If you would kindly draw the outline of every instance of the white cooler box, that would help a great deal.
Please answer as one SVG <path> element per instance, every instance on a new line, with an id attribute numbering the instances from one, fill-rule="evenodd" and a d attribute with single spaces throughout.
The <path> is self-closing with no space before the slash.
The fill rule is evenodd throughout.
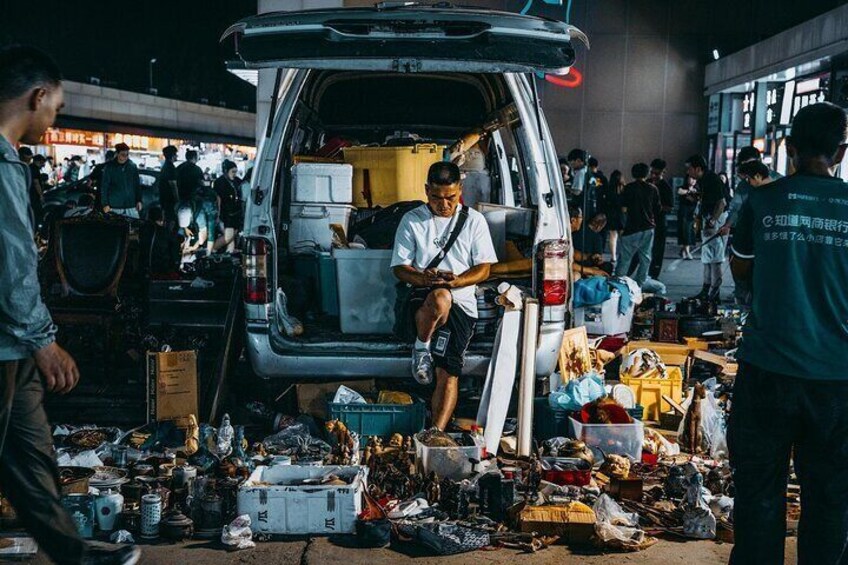
<path id="1" fill-rule="evenodd" d="M 289 252 L 294 253 L 311 253 L 315 251 L 330 251 L 332 246 L 332 232 L 329 224 L 341 224 L 347 234 L 351 213 L 356 209 L 352 206 L 341 204 L 317 203 L 309 204 L 291 203 L 291 220 L 289 226 Z"/>
<path id="2" fill-rule="evenodd" d="M 588 334 L 593 335 L 618 335 L 630 332 L 635 306 L 632 302 L 626 314 L 619 314 L 619 304 L 621 296 L 617 289 L 613 289 L 610 298 L 601 304 L 577 308 L 574 309 L 576 327 L 585 326 Z"/>
<path id="3" fill-rule="evenodd" d="M 356 519 L 362 508 L 362 494 L 366 486 L 367 468 L 358 466 L 303 466 L 277 465 L 272 467 L 258 466 L 249 478 L 239 489 L 237 497 L 238 514 L 249 514 L 251 521 L 251 528 L 255 533 L 284 534 L 354 534 Z M 353 477 L 352 484 L 341 486 L 299 485 L 304 479 L 325 477 L 328 473 L 344 477 Z"/>
<path id="4" fill-rule="evenodd" d="M 395 320 L 394 309 L 397 280 L 390 269 L 392 250 L 365 249 L 333 249 L 333 255 L 336 265 L 341 332 L 347 334 L 391 334 Z"/>
<path id="5" fill-rule="evenodd" d="M 352 189 L 353 167 L 349 164 L 317 163 L 299 163 L 291 167 L 292 181 L 292 201 L 298 203 L 319 203 L 350 204 L 352 200 Z"/>

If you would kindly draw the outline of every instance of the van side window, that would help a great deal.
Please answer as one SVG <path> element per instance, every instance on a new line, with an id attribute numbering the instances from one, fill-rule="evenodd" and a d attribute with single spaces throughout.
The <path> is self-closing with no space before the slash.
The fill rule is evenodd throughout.
<path id="1" fill-rule="evenodd" d="M 500 160 L 500 164 L 505 162 L 507 168 L 505 172 L 501 166 L 500 175 L 509 175 L 510 183 L 503 183 L 501 178 L 499 178 L 498 194 L 500 198 L 499 203 L 506 203 L 507 199 L 503 193 L 504 187 L 510 185 L 513 193 L 512 198 L 516 207 L 533 207 L 528 198 L 527 181 L 524 164 L 521 157 L 522 153 L 519 149 L 516 138 L 516 132 L 522 126 L 516 125 L 503 127 L 498 129 L 505 153 L 506 160 Z"/>

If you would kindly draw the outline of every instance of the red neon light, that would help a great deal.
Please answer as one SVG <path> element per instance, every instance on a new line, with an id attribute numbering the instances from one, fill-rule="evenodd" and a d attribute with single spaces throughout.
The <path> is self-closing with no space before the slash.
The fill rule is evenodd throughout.
<path id="1" fill-rule="evenodd" d="M 575 68 L 571 67 L 569 74 L 561 77 L 553 75 L 545 75 L 545 80 L 557 86 L 565 88 L 578 88 L 583 82 L 583 76 L 581 72 Z"/>

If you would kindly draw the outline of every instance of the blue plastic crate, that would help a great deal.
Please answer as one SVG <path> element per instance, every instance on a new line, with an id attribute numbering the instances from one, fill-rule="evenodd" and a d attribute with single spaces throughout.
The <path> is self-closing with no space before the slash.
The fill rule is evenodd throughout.
<path id="1" fill-rule="evenodd" d="M 563 410 L 558 410 L 551 407 L 547 396 L 543 397 L 536 397 L 534 400 L 534 424 L 533 437 L 540 442 L 555 437 L 569 437 L 570 433 L 570 429 L 568 419 L 570 412 Z"/>
<path id="2" fill-rule="evenodd" d="M 345 404 L 328 402 L 328 414 L 330 420 L 337 419 L 344 423 L 349 430 L 358 434 L 363 438 L 370 436 L 377 436 L 388 437 L 395 433 L 410 435 L 417 433 L 424 428 L 426 413 L 426 405 L 422 400 L 414 398 L 413 403 L 408 405 L 394 404 Z"/>

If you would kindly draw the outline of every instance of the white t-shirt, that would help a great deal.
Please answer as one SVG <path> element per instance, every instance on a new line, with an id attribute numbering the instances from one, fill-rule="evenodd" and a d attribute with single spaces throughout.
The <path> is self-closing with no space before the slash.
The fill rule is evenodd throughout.
<path id="1" fill-rule="evenodd" d="M 453 218 L 446 218 L 434 215 L 426 204 L 405 213 L 400 223 L 396 234 L 391 266 L 410 265 L 419 270 L 423 271 L 434 257 L 438 255 L 448 239 L 456 223 L 462 205 L 458 206 Z M 488 225 L 482 214 L 469 208 L 467 220 L 456 241 L 437 269 L 461 275 L 473 266 L 496 263 L 497 257 L 492 241 Z M 453 300 L 466 314 L 477 319 L 477 303 L 474 285 L 462 288 L 451 289 Z"/>

